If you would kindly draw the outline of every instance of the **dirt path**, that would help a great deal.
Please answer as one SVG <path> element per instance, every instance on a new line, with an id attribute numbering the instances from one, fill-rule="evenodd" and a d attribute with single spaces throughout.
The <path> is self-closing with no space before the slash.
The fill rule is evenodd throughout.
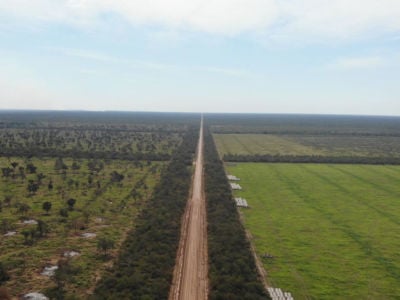
<path id="1" fill-rule="evenodd" d="M 205 300 L 208 296 L 208 271 L 207 238 L 206 207 L 205 201 L 203 183 L 203 120 L 201 120 L 201 124 L 197 154 L 193 179 L 191 196 L 187 204 L 183 219 L 181 233 L 181 238 L 174 272 L 174 276 L 169 297 L 170 300 Z"/>

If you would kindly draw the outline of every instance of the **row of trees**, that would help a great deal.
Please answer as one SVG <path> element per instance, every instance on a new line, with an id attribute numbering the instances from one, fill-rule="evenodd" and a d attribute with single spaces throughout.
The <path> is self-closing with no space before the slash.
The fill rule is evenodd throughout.
<path id="1" fill-rule="evenodd" d="M 133 155 L 137 153 L 160 154 L 169 154 L 181 140 L 181 134 L 170 132 L 149 132 L 121 131 L 91 130 L 75 129 L 73 126 L 67 129 L 34 129 L 30 128 L 18 129 L 0 129 L 0 149 L 5 153 L 32 153 L 34 156 L 43 151 L 55 154 L 64 157 L 63 153 L 115 153 L 125 155 Z"/>
<path id="2" fill-rule="evenodd" d="M 136 220 L 136 226 L 128 236 L 121 248 L 119 256 L 112 270 L 105 274 L 96 289 L 93 299 L 167 299 L 173 274 L 180 233 L 181 219 L 190 189 L 191 166 L 198 138 L 198 128 L 190 128 L 186 134 L 182 143 L 175 152 L 168 166 L 163 172 L 159 183 L 155 189 L 152 198 L 147 202 L 146 206 Z"/>
<path id="3" fill-rule="evenodd" d="M 26 148 L 14 149 L 0 148 L 0 156 L 10 157 L 14 156 L 25 157 L 36 157 L 40 158 L 47 157 L 71 157 L 77 159 L 113 159 L 128 160 L 132 161 L 136 160 L 138 161 L 142 160 L 157 161 L 168 161 L 171 157 L 171 155 L 167 153 L 144 153 L 140 152 L 134 153 L 124 153 L 109 151 L 98 151 L 94 152 L 80 151 L 75 149 L 65 150 L 44 149 L 34 148 Z"/>
<path id="4" fill-rule="evenodd" d="M 209 131 L 205 131 L 205 184 L 207 204 L 208 224 L 209 271 L 210 291 L 209 299 L 229 299 L 233 300 L 238 299 L 247 299 L 252 300 L 268 298 L 262 285 L 259 279 L 249 242 L 246 237 L 245 231 L 241 223 L 224 170 L 222 162 L 220 160 L 211 135 Z"/>
<path id="5" fill-rule="evenodd" d="M 229 162 L 257 162 L 280 163 L 327 163 L 350 164 L 371 164 L 378 165 L 385 164 L 396 165 L 400 165 L 400 157 L 374 157 L 352 156 L 330 156 L 308 155 L 257 155 L 259 154 L 252 155 L 226 154 L 223 156 L 223 160 Z"/>

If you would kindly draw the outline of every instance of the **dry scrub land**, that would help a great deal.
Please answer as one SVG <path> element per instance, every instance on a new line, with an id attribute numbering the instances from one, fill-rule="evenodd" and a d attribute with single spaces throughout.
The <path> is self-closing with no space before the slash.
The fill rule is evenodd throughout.
<path id="1" fill-rule="evenodd" d="M 83 298 L 92 290 L 98 277 L 110 263 L 124 237 L 127 230 L 132 228 L 137 214 L 152 192 L 154 186 L 158 180 L 161 169 L 165 163 L 145 161 L 95 160 L 82 159 L 78 160 L 63 158 L 64 167 L 55 170 L 56 158 L 33 159 L 11 158 L 0 158 L 0 168 L 12 168 L 11 175 L 0 177 L 0 260 L 12 279 L 4 284 L 14 296 L 33 291 L 43 291 L 56 285 L 51 278 L 40 274 L 45 266 L 54 265 L 62 258 L 65 251 L 74 250 L 81 254 L 71 259 L 71 264 L 78 272 L 67 280 L 68 294 Z M 98 250 L 97 241 L 103 236 L 115 241 L 115 248 L 106 257 Z M 27 220 L 44 221 L 45 229 L 42 235 L 38 234 L 36 224 L 29 225 L 22 223 Z M 30 180 L 38 185 L 38 189 L 35 193 L 29 191 Z M 47 212 L 42 208 L 45 202 L 51 202 L 51 209 Z M 30 173 L 27 167 L 29 163 L 36 167 L 35 173 Z M 89 238 L 82 237 L 83 233 L 93 233 L 97 235 Z M 68 203 L 68 199 L 75 199 L 75 204 L 71 207 Z M 12 236 L 4 236 L 8 232 L 17 232 Z M 34 236 L 29 235 L 31 231 L 36 232 Z M 17 163 L 14 169 L 11 163 Z"/>

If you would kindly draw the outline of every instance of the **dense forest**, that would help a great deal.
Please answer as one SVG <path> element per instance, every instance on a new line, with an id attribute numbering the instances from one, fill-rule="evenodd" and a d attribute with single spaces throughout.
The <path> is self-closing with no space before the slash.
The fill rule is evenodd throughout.
<path id="1" fill-rule="evenodd" d="M 205 185 L 207 205 L 209 261 L 210 299 L 245 299 L 252 300 L 268 298 L 258 277 L 254 259 L 252 255 L 249 242 L 246 237 L 245 231 L 241 223 L 224 170 L 223 165 L 219 157 L 210 132 L 207 129 L 204 136 L 205 140 Z"/>
<path id="2" fill-rule="evenodd" d="M 198 139 L 198 128 L 192 127 L 185 135 L 182 143 L 173 155 L 170 163 L 164 171 L 151 199 L 147 202 L 146 207 L 138 218 L 136 225 L 123 244 L 118 259 L 111 271 L 105 274 L 96 289 L 93 299 L 167 299 L 171 283 L 180 234 L 181 218 L 186 204 L 191 182 L 192 162 Z"/>

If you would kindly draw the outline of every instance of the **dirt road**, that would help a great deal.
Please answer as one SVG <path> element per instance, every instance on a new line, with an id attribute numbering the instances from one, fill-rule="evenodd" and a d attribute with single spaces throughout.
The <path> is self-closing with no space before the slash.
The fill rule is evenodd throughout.
<path id="1" fill-rule="evenodd" d="M 203 185 L 203 119 L 201 123 L 197 154 L 193 179 L 191 196 L 187 204 L 182 224 L 181 238 L 178 252 L 173 281 L 169 297 L 170 300 L 203 300 L 207 299 L 208 293 L 208 267 L 207 244 L 206 208 Z"/>

